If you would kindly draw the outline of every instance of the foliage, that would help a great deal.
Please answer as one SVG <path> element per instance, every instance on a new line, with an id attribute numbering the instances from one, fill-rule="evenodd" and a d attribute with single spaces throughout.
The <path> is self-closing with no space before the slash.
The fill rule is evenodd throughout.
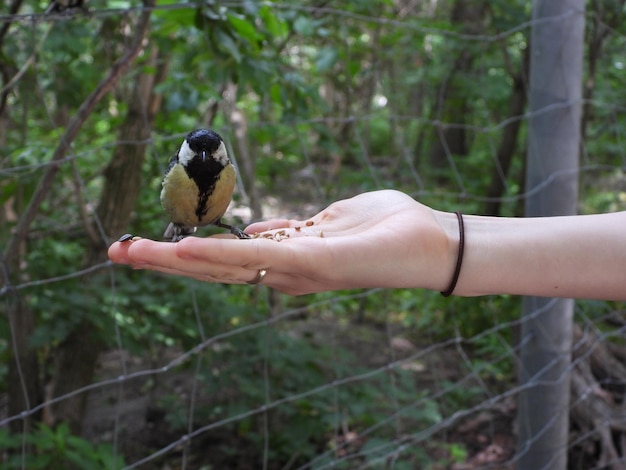
<path id="1" fill-rule="evenodd" d="M 12 435 L 5 429 L 0 429 L 0 447 L 4 450 L 2 469 L 56 469 L 107 470 L 123 468 L 124 464 L 123 457 L 117 454 L 109 444 L 94 444 L 86 440 L 71 434 L 67 425 L 63 423 L 54 429 L 41 424 L 36 430 L 24 436 Z M 23 452 L 26 447 L 27 452 Z"/>
<path id="2" fill-rule="evenodd" d="M 481 213 L 495 172 L 503 132 L 511 121 L 524 117 L 511 157 L 511 169 L 496 177 L 504 180 L 501 215 L 519 214 L 524 192 L 525 116 L 511 116 L 510 101 L 517 78 L 526 79 L 522 60 L 529 45 L 529 2 L 519 0 L 487 2 L 408 2 L 351 0 L 339 6 L 311 2 L 257 1 L 184 3 L 162 0 L 154 8 L 144 54 L 91 114 L 60 164 L 51 189 L 20 248 L 19 264 L 3 267 L 3 295 L 14 295 L 35 317 L 28 345 L 40 361 L 42 382 L 51 382 L 55 355 L 65 339 L 87 322 L 106 346 L 153 359 L 167 349 L 188 351 L 210 338 L 267 320 L 276 310 L 321 304 L 306 311 L 312 316 L 332 315 L 344 324 L 401 329 L 418 344 L 470 337 L 518 318 L 519 300 L 507 297 L 484 299 L 444 299 L 437 293 L 397 290 L 339 297 L 336 292 L 280 301 L 272 305 L 248 286 L 220 286 L 122 268 L 109 268 L 71 277 L 82 269 L 93 267 L 91 227 L 101 254 L 119 234 L 103 233 L 96 215 L 106 178 L 106 170 L 120 144 L 140 144 L 119 141 L 136 83 L 144 77 L 160 78 L 154 90 L 159 100 L 142 170 L 141 188 L 128 232 L 159 239 L 166 222 L 158 201 L 161 178 L 168 160 L 190 128 L 212 125 L 226 138 L 241 169 L 251 166 L 253 174 L 241 173 L 244 191 L 236 195 L 236 207 L 251 205 L 247 194 L 261 194 L 265 213 L 305 216 L 336 199 L 387 186 L 400 189 L 439 209 Z M 210 351 L 199 379 L 214 400 L 195 409 L 196 421 L 226 419 L 269 402 L 304 395 L 260 414 L 232 422 L 228 431 L 257 449 L 263 448 L 261 427 L 269 420 L 271 458 L 278 462 L 311 460 L 321 453 L 320 464 L 338 459 L 343 426 L 358 432 L 383 421 L 395 410 L 388 400 L 391 382 L 382 376 L 360 383 L 329 386 L 333 381 L 367 370 L 362 357 L 347 349 L 293 336 L 289 322 L 276 329 L 266 327 L 235 334 Z M 13 18 L 8 34 L 0 40 L 1 88 L 9 86 L 0 103 L 0 248 L 4 248 L 37 188 L 66 126 L 130 41 L 141 4 L 137 1 L 102 0 L 89 5 L 90 12 L 68 11 L 58 15 L 44 15 L 48 1 L 24 0 L 19 14 L 36 16 Z M 589 105 L 582 163 L 588 170 L 582 176 L 582 213 L 626 208 L 623 168 L 624 114 L 617 105 L 624 90 L 623 37 L 612 33 L 599 54 L 594 76 L 587 70 L 594 95 Z M 47 458 L 79 466 L 91 452 L 93 465 L 106 467 L 106 446 L 89 447 L 61 425 L 52 430 L 43 427 L 25 437 L 38 450 L 27 467 L 41 468 Z M 423 398 L 409 374 L 393 369 L 397 387 L 393 393 L 399 404 L 422 403 L 400 419 L 405 428 L 431 425 L 450 409 L 472 401 L 478 393 L 468 389 L 448 396 L 446 405 Z M 492 361 L 510 353 L 511 330 L 472 341 L 470 364 L 488 380 L 505 382 L 513 376 L 512 363 Z M 358 449 L 375 463 L 396 443 L 395 428 L 389 423 Z M 0 319 L 0 382 L 5 392 L 12 349 L 11 325 L 4 314 Z M 451 15 L 457 3 L 484 5 L 480 34 L 468 34 L 469 22 Z M 188 413 L 173 395 L 167 404 L 169 425 L 180 430 L 188 426 Z M 431 454 L 415 448 L 402 455 L 402 464 L 425 466 Z M 463 131 L 448 139 L 463 151 L 436 154 L 443 133 L 452 129 Z M 0 440 L 19 454 L 20 437 L 2 433 Z M 450 454 L 461 461 L 464 450 L 451 447 Z M 7 3 L 0 8 L 4 22 L 10 17 Z M 611 20 L 594 11 L 598 24 Z M 248 146 L 250 162 L 240 150 Z M 319 393 L 305 393 L 326 385 Z"/>
<path id="3" fill-rule="evenodd" d="M 315 341 L 305 335 L 268 327 L 250 334 L 239 334 L 219 344 L 205 360 L 199 376 L 202 392 L 212 397 L 209 405 L 195 407 L 194 420 L 200 423 L 231 421 L 220 428 L 251 448 L 251 453 L 258 453 L 267 438 L 268 456 L 271 462 L 291 461 L 302 464 L 312 461 L 333 462 L 340 468 L 351 468 L 352 463 L 341 464 L 343 460 L 364 459 L 374 461 L 394 446 L 399 428 L 410 430 L 432 425 L 442 420 L 436 402 L 426 398 L 427 391 L 417 393 L 413 373 L 400 369 L 379 373 L 372 377 L 366 364 L 346 348 Z M 187 421 L 185 405 L 175 395 L 163 398 L 162 407 L 169 410 L 170 424 L 186 429 Z M 242 465 L 235 454 L 229 462 L 233 466 Z M 410 462 L 413 457 L 410 453 L 396 460 Z M 354 449 L 349 443 L 349 438 L 360 442 Z M 252 410 L 256 411 L 249 416 L 233 419 Z M 356 381 L 351 378 L 361 375 L 365 378 Z M 270 404 L 266 410 L 262 411 L 265 404 Z M 359 455 L 351 456 L 358 449 Z"/>

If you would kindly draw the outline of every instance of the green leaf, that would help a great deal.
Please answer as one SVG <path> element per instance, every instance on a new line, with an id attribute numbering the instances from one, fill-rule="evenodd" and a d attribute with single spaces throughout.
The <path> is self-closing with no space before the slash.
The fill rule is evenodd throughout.
<path id="1" fill-rule="evenodd" d="M 241 63 L 242 58 L 242 54 L 238 46 L 234 40 L 226 33 L 222 31 L 218 30 L 216 33 L 216 38 L 220 48 L 234 59 L 236 63 Z"/>
<path id="2" fill-rule="evenodd" d="M 273 102 L 279 104 L 283 103 L 284 101 L 283 93 L 282 88 L 278 83 L 275 83 L 271 85 L 270 90 L 270 97 L 272 101 Z"/>
<path id="3" fill-rule="evenodd" d="M 303 36 L 312 36 L 314 33 L 318 25 L 315 21 L 303 16 L 299 16 L 294 22 L 293 25 L 295 32 Z"/>
<path id="4" fill-rule="evenodd" d="M 287 28 L 286 23 L 278 18 L 272 11 L 269 6 L 266 5 L 261 8 L 259 12 L 259 16 L 270 34 L 276 38 L 280 38 L 284 37 L 287 33 Z"/>
<path id="5" fill-rule="evenodd" d="M 337 49 L 331 46 L 327 46 L 319 50 L 316 60 L 316 64 L 318 71 L 323 72 L 327 71 L 333 68 L 338 58 L 338 53 Z"/>
<path id="6" fill-rule="evenodd" d="M 14 178 L 9 179 L 7 178 L 0 187 L 0 204 L 4 204 L 8 200 L 14 195 L 17 187 L 17 180 Z"/>
<path id="7" fill-rule="evenodd" d="M 161 35 L 167 36 L 170 34 L 175 33 L 186 27 L 194 26 L 194 18 L 196 13 L 195 9 L 185 8 L 180 9 L 171 9 L 155 10 L 154 15 L 158 20 L 155 30 Z"/>
<path id="8" fill-rule="evenodd" d="M 257 32 L 255 26 L 244 18 L 238 15 L 232 14 L 227 14 L 228 21 L 239 36 L 245 39 L 249 42 L 254 44 L 255 43 L 262 40 L 263 36 Z"/>

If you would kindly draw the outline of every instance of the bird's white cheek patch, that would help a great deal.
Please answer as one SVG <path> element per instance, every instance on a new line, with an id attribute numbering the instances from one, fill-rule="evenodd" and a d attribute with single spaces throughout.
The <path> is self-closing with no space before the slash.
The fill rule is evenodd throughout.
<path id="1" fill-rule="evenodd" d="M 179 149 L 178 158 L 180 164 L 185 165 L 189 162 L 194 158 L 195 154 L 191 149 L 187 141 L 185 140 Z"/>

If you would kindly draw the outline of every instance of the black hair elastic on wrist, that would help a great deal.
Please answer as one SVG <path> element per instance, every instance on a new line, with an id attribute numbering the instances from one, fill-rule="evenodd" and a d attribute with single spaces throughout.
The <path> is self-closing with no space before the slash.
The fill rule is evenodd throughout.
<path id="1" fill-rule="evenodd" d="M 456 286 L 459 276 L 463 259 L 465 239 L 463 218 L 461 212 L 457 211 L 455 213 L 458 219 L 460 236 L 459 246 L 457 259 L 455 269 L 452 280 L 447 290 L 440 293 L 445 297 L 450 296 L 453 292 Z"/>

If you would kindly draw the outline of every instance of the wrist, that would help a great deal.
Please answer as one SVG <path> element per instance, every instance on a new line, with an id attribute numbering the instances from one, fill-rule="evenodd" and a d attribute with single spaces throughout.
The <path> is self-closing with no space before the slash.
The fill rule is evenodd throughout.
<path id="1" fill-rule="evenodd" d="M 455 213 L 451 213 L 438 211 L 434 211 L 434 216 L 442 230 L 445 236 L 446 242 L 446 246 L 443 257 L 439 261 L 437 270 L 439 274 L 436 289 L 442 292 L 449 290 L 454 279 L 458 261 L 459 261 L 459 253 L 461 237 L 459 223 L 459 219 Z M 460 284 L 462 273 L 460 273 L 456 284 Z"/>
<path id="2" fill-rule="evenodd" d="M 454 292 L 459 278 L 464 256 L 465 236 L 464 222 L 462 213 L 459 211 L 455 211 L 455 215 L 457 219 L 459 227 L 459 241 L 456 260 L 453 275 L 450 282 L 446 290 L 440 292 L 444 297 L 448 297 Z"/>

